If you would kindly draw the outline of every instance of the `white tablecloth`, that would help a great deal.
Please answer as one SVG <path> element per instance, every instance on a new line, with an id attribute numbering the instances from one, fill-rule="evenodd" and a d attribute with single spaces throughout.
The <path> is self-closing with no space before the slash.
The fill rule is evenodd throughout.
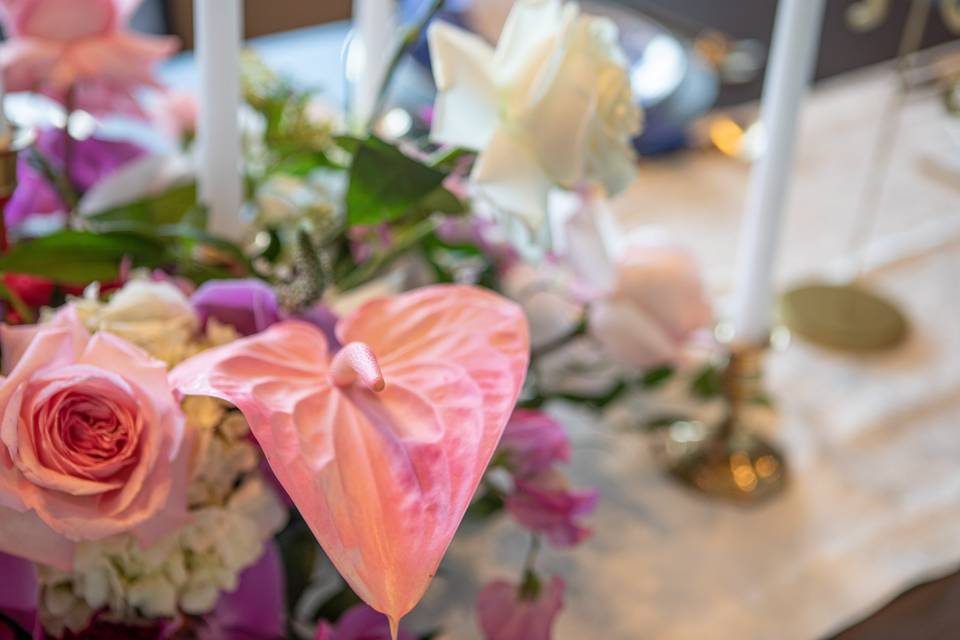
<path id="1" fill-rule="evenodd" d="M 958 208 L 960 185 L 960 149 L 935 99 L 931 95 L 910 104 L 878 224 L 868 282 L 901 302 L 915 327 L 909 343 L 891 353 L 866 357 L 840 355 L 798 342 L 770 358 L 770 386 L 780 407 L 780 423 L 774 434 L 789 454 L 793 481 L 785 495 L 766 505 L 749 509 L 706 501 L 665 479 L 655 464 L 644 436 L 621 431 L 590 414 L 563 409 L 576 446 L 571 474 L 577 486 L 600 486 L 604 497 L 591 523 L 596 535 L 574 553 L 547 553 L 544 566 L 568 579 L 567 608 L 558 622 L 558 639 L 813 639 L 835 632 L 859 620 L 916 582 L 955 571 L 960 567 L 960 253 Z M 783 253 L 782 284 L 826 271 L 842 257 L 866 163 L 890 81 L 887 73 L 875 71 L 837 81 L 816 93 L 807 112 Z M 728 289 L 747 167 L 717 155 L 691 154 L 640 168 L 638 184 L 617 203 L 621 216 L 631 222 L 660 224 L 673 231 L 701 257 L 718 298 Z M 412 620 L 427 627 L 439 617 L 453 640 L 477 639 L 471 599 L 483 582 L 496 576 L 515 577 L 525 552 L 527 538 L 507 520 L 490 527 L 467 528 L 458 536 L 446 565 L 449 582 L 441 575 Z"/>

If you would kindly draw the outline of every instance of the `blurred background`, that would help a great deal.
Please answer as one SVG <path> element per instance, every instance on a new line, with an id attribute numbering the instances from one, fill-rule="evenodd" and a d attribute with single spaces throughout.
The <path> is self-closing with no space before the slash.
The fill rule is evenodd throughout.
<path id="1" fill-rule="evenodd" d="M 621 0 L 609 3 L 636 9 L 685 36 L 696 37 L 707 31 L 715 31 L 746 44 L 751 54 L 758 54 L 761 62 L 769 40 L 777 4 L 775 0 Z M 817 73 L 819 79 L 896 57 L 901 31 L 909 9 L 909 3 L 899 0 L 892 1 L 887 19 L 867 33 L 850 30 L 848 15 L 851 5 L 857 4 L 856 0 L 829 0 Z M 347 19 L 351 12 L 351 0 L 324 0 L 320 2 L 304 2 L 300 0 L 246 0 L 246 30 L 249 38 Z M 192 45 L 192 0 L 146 0 L 136 19 L 137 26 L 145 31 L 177 34 L 189 49 Z M 753 99 L 759 96 L 761 73 L 749 73 L 743 82 L 729 83 L 722 87 L 718 101 L 721 106 Z M 940 19 L 932 19 L 924 36 L 924 47 L 945 42 L 953 38 Z M 470 0 L 448 1 L 448 6 L 463 10 Z M 408 5 L 423 4 L 423 0 L 403 1 Z"/>

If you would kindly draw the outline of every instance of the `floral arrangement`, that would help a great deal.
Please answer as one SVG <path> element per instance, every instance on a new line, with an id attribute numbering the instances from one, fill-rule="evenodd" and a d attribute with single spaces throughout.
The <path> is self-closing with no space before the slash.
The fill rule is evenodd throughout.
<path id="1" fill-rule="evenodd" d="M 516 576 L 495 580 L 477 594 L 477 623 L 488 640 L 547 640 L 563 607 L 565 579 L 541 574 L 536 558 L 542 544 L 572 549 L 591 534 L 584 521 L 599 502 L 597 491 L 571 488 L 562 470 L 572 451 L 564 425 L 546 411 L 556 399 L 598 408 L 691 371 L 690 342 L 712 317 L 693 259 L 653 231 L 625 233 L 617 227 L 605 199 L 627 187 L 635 169 L 630 139 L 640 126 L 614 24 L 556 0 L 519 0 L 495 47 L 446 23 L 428 31 L 439 97 L 423 125 L 431 134 L 392 140 L 378 131 L 348 129 L 341 116 L 252 57 L 245 63 L 245 168 L 253 223 L 240 244 L 208 234 L 189 163 L 196 109 L 189 96 L 168 92 L 153 79 L 152 66 L 173 52 L 175 42 L 133 34 L 125 27 L 136 0 L 1 0 L 2 20 L 11 39 L 0 46 L 0 61 L 8 89 L 41 92 L 64 106 L 63 126 L 42 131 L 20 160 L 18 188 L 3 214 L 9 245 L 0 256 L 4 317 L 0 395 L 0 638 L 415 638 L 400 621 L 421 599 L 464 517 L 482 519 L 504 512 L 532 535 L 530 553 Z M 122 111 L 177 139 L 178 154 L 157 155 L 131 142 L 76 136 L 68 124 L 79 110 L 98 117 Z M 322 602 L 307 603 L 315 566 L 329 560 L 343 578 Z M 714 382 L 710 366 L 691 370 L 694 394 L 709 398 Z"/>

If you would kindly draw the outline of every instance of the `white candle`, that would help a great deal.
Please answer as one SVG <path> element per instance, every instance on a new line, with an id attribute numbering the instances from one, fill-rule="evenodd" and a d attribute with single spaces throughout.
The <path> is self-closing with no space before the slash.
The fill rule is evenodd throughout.
<path id="1" fill-rule="evenodd" d="M 372 112 L 376 104 L 378 94 L 397 43 L 397 31 L 398 25 L 394 0 L 353 0 L 353 14 L 354 40 L 351 45 L 351 59 L 350 66 L 352 118 L 355 123 L 366 124 L 372 116 Z"/>
<path id="2" fill-rule="evenodd" d="M 242 154 L 238 113 L 241 100 L 240 75 L 240 50 L 242 39 L 243 15 L 242 2 L 238 0 L 194 0 L 196 58 L 199 71 L 199 117 L 197 134 L 199 198 L 208 208 L 209 232 L 230 239 L 238 239 L 242 234 L 240 211 L 243 203 Z"/>
<path id="3" fill-rule="evenodd" d="M 748 192 L 735 273 L 734 328 L 737 340 L 760 342 L 768 338 L 773 302 L 773 274 L 789 179 L 792 168 L 795 142 L 801 105 L 808 88 L 819 44 L 825 0 L 780 0 L 761 107 L 761 117 L 767 142 L 765 153 L 753 168 Z"/>

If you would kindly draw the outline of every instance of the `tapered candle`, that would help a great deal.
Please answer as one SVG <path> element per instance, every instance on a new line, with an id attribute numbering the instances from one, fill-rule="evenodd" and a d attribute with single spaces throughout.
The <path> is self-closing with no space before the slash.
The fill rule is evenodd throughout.
<path id="1" fill-rule="evenodd" d="M 395 0 L 354 0 L 353 5 L 353 42 L 351 78 L 351 118 L 354 123 L 367 124 L 371 117 L 376 104 L 378 95 L 397 43 L 397 30 L 398 24 L 395 7 Z"/>
<path id="2" fill-rule="evenodd" d="M 199 198 L 208 208 L 208 228 L 213 234 L 232 239 L 238 239 L 243 232 L 240 216 L 243 201 L 242 160 L 240 131 L 238 114 L 241 99 L 240 78 L 240 49 L 242 40 L 243 10 L 241 0 L 194 0 L 196 58 L 199 71 L 199 116 L 197 132 Z"/>
<path id="3" fill-rule="evenodd" d="M 773 300 L 773 278 L 790 174 L 792 170 L 794 151 L 801 105 L 808 89 L 819 44 L 825 0 L 779 0 L 771 54 L 767 70 L 761 107 L 761 118 L 767 142 L 763 156 L 754 166 L 750 180 L 736 263 L 734 299 L 734 329 L 737 340 L 759 342 L 767 339 L 770 329 Z"/>

